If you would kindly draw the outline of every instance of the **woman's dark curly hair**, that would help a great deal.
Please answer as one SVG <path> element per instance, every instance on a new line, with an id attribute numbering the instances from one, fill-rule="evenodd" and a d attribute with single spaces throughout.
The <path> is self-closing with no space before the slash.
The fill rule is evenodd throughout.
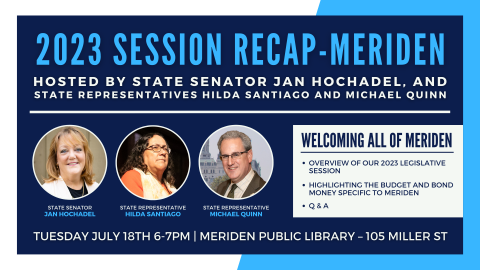
<path id="1" fill-rule="evenodd" d="M 135 168 L 142 170 L 142 171 L 147 174 L 148 168 L 144 161 L 143 156 L 144 152 L 148 146 L 148 142 L 152 137 L 156 135 L 162 137 L 165 141 L 169 148 L 169 144 L 163 135 L 159 133 L 149 133 L 142 136 L 135 144 L 126 162 L 122 168 L 120 172 L 122 176 L 127 172 Z M 161 183 L 166 182 L 173 186 L 175 182 L 174 173 L 174 167 L 173 162 L 172 155 L 171 152 L 168 156 L 168 163 L 167 167 L 162 176 Z"/>

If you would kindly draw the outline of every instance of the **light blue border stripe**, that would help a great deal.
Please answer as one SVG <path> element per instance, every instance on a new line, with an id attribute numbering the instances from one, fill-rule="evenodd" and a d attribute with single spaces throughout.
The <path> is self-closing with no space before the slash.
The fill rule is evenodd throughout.
<path id="1" fill-rule="evenodd" d="M 471 269 L 479 267 L 480 245 L 480 234 L 476 232 L 480 225 L 480 216 L 478 196 L 477 192 L 480 187 L 480 176 L 475 173 L 477 155 L 480 151 L 480 147 L 476 137 L 480 132 L 480 106 L 476 103 L 480 102 L 480 90 L 476 82 L 480 77 L 480 69 L 476 66 L 480 64 L 480 53 L 475 47 L 479 45 L 480 7 L 480 1 L 470 0 L 447 1 L 443 0 L 397 0 L 393 1 L 381 0 L 322 0 L 316 15 L 464 15 L 464 21 L 464 255 L 246 255 L 242 256 L 238 269 L 334 269 L 356 269 L 361 268 L 378 269 Z"/>

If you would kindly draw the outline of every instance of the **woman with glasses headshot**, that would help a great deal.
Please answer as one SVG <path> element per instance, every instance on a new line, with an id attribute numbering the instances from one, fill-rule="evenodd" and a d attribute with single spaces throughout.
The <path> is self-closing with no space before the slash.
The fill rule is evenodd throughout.
<path id="1" fill-rule="evenodd" d="M 171 150 L 163 135 L 159 133 L 150 133 L 141 137 L 135 144 L 125 164 L 120 171 L 121 176 L 121 180 L 125 186 L 134 194 L 140 197 L 152 200 L 166 198 L 178 190 L 174 187 L 175 180 L 173 173 L 173 160 L 171 156 Z"/>

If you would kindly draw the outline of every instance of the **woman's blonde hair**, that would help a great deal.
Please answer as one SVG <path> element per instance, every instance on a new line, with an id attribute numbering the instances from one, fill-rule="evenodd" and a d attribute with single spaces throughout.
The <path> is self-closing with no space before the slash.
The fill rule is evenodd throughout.
<path id="1" fill-rule="evenodd" d="M 81 178 L 89 185 L 92 185 L 94 181 L 93 178 L 94 175 L 92 166 L 93 162 L 93 156 L 89 148 L 88 142 L 86 138 L 79 130 L 74 127 L 65 127 L 55 136 L 51 142 L 50 146 L 49 155 L 47 161 L 46 168 L 48 177 L 45 182 L 57 181 L 60 177 L 60 173 L 59 169 L 57 165 L 57 151 L 59 144 L 60 138 L 65 137 L 71 145 L 82 144 L 85 152 L 85 166 L 82 172 Z"/>

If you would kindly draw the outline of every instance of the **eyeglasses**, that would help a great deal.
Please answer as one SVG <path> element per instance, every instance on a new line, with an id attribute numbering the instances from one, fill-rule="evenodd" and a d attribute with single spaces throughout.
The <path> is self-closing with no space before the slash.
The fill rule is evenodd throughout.
<path id="1" fill-rule="evenodd" d="M 220 159 L 225 162 L 229 160 L 229 156 L 230 157 L 234 160 L 236 160 L 240 158 L 243 153 L 247 153 L 249 151 L 245 151 L 243 152 L 235 152 L 230 155 L 220 155 Z"/>
<path id="2" fill-rule="evenodd" d="M 163 151 L 168 153 L 169 154 L 171 153 L 171 149 L 165 145 L 163 146 L 157 145 L 153 145 L 148 147 L 147 146 L 146 150 L 151 150 L 156 153 Z"/>

